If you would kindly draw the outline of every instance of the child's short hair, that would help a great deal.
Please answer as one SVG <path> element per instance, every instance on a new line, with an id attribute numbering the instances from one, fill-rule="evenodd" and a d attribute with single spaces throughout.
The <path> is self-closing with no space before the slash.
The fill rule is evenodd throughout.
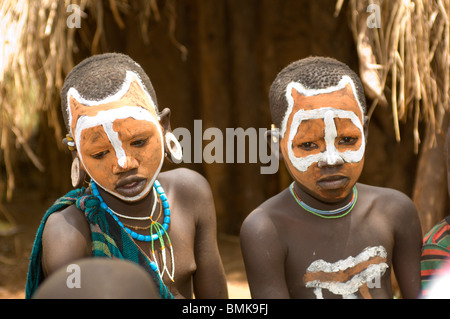
<path id="1" fill-rule="evenodd" d="M 280 128 L 281 124 L 286 112 L 288 105 L 286 98 L 286 89 L 289 83 L 293 82 L 297 82 L 309 89 L 323 89 L 337 85 L 344 75 L 349 76 L 355 85 L 357 96 L 359 103 L 363 109 L 364 115 L 366 112 L 366 102 L 362 84 L 358 75 L 345 64 L 332 58 L 324 57 L 309 57 L 294 62 L 285 67 L 277 76 L 271 86 L 269 94 L 269 100 L 273 124 Z"/>
<path id="2" fill-rule="evenodd" d="M 154 103 L 156 109 L 157 107 L 157 101 L 155 91 L 149 78 L 141 66 L 128 56 L 120 53 L 105 53 L 88 57 L 73 68 L 67 76 L 64 83 L 61 93 L 61 107 L 66 127 L 70 131 L 68 120 L 69 117 L 67 113 L 68 108 L 67 101 L 67 94 L 70 88 L 74 87 L 84 99 L 91 100 L 102 100 L 118 92 L 122 86 L 126 78 L 126 72 L 131 71 L 137 74 Z"/>

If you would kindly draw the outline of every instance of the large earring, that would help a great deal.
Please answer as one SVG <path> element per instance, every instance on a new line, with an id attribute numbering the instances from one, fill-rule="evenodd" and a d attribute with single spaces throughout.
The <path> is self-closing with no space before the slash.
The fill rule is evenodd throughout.
<path id="1" fill-rule="evenodd" d="M 85 178 L 86 174 L 82 167 L 79 159 L 77 155 L 73 160 L 71 167 L 71 176 L 72 186 L 75 188 L 79 188 L 83 185 Z"/>
<path id="2" fill-rule="evenodd" d="M 279 145 L 281 137 L 281 135 L 279 129 L 273 124 L 271 124 L 271 129 L 265 132 L 265 137 L 269 145 L 270 149 L 272 153 L 277 159 L 281 159 L 282 154 L 281 153 L 279 149 Z"/>
<path id="3" fill-rule="evenodd" d="M 274 125 L 276 124 L 271 124 L 271 135 L 272 141 L 273 143 L 277 143 L 279 142 L 280 134 L 279 129 Z"/>
<path id="4" fill-rule="evenodd" d="M 182 148 L 180 143 L 172 132 L 166 132 L 165 135 L 165 140 L 166 150 L 168 150 L 169 154 L 168 159 L 174 163 L 178 163 L 181 162 L 182 158 Z"/>
<path id="5" fill-rule="evenodd" d="M 75 143 L 73 139 L 70 134 L 66 134 L 66 136 L 63 140 L 63 143 L 67 146 L 70 151 L 74 151 L 76 149 L 75 147 Z"/>

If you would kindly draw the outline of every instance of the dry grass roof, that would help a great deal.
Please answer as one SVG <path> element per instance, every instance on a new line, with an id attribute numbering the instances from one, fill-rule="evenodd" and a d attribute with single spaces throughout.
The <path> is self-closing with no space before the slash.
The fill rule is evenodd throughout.
<path id="1" fill-rule="evenodd" d="M 377 1 L 349 0 L 350 24 L 357 47 L 360 64 L 360 72 L 367 94 L 373 102 L 368 115 L 379 105 L 392 114 L 397 141 L 401 140 L 399 125 L 400 121 L 414 121 L 415 151 L 418 152 L 421 138 L 419 134 L 419 122 L 427 123 L 438 131 L 442 129 L 445 114 L 449 107 L 449 22 L 450 0 L 383 0 Z M 78 49 L 73 37 L 79 29 L 67 27 L 67 20 L 72 11 L 67 12 L 68 4 L 77 5 L 83 18 L 87 7 L 98 25 L 92 38 L 83 40 L 90 41 L 92 54 L 97 52 L 103 25 L 103 6 L 109 6 L 118 27 L 125 27 L 122 17 L 126 14 L 131 1 L 123 0 L 98 1 L 86 0 L 3 0 L 0 9 L 0 71 L 0 139 L 1 161 L 5 165 L 7 173 L 6 194 L 9 199 L 15 186 L 10 154 L 20 145 L 39 171 L 45 169 L 26 142 L 36 127 L 39 112 L 46 111 L 48 124 L 55 128 L 56 146 L 64 135 L 58 121 L 59 92 L 65 75 L 73 66 L 73 53 Z M 159 17 L 157 0 L 144 1 L 134 1 L 134 5 L 143 6 L 139 17 L 144 41 L 149 16 Z M 372 2 L 378 5 L 380 14 L 380 27 L 370 28 L 367 22 L 377 12 L 366 12 Z M 344 0 L 336 0 L 336 14 L 342 14 L 341 9 Z"/>

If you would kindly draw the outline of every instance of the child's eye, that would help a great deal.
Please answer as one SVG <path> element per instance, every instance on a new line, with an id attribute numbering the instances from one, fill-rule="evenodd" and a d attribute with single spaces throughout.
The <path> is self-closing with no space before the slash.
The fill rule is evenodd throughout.
<path id="1" fill-rule="evenodd" d="M 138 147 L 142 147 L 147 143 L 148 139 L 148 138 L 144 138 L 146 139 L 139 139 L 134 141 L 129 144 L 132 146 Z"/>
<path id="2" fill-rule="evenodd" d="M 97 159 L 101 159 L 106 156 L 109 152 L 108 150 L 100 152 L 99 152 L 91 155 L 92 158 Z"/>
<path id="3" fill-rule="evenodd" d="M 298 147 L 302 149 L 307 151 L 316 149 L 318 148 L 317 144 L 316 144 L 312 142 L 307 142 L 300 144 Z"/>
<path id="4" fill-rule="evenodd" d="M 352 145 L 356 144 L 356 143 L 358 140 L 358 138 L 350 137 L 344 137 L 340 139 L 338 143 L 341 145 Z"/>

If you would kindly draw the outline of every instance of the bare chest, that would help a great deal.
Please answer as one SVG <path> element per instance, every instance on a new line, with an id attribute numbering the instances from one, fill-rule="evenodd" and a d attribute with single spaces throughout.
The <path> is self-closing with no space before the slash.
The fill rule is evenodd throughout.
<path id="1" fill-rule="evenodd" d="M 192 297 L 192 277 L 196 270 L 196 265 L 194 253 L 194 246 L 195 232 L 193 223 L 187 221 L 183 222 L 183 217 L 172 218 L 167 234 L 166 233 L 151 242 L 134 241 L 144 254 L 155 267 L 163 281 L 175 297 L 181 296 L 187 298 Z"/>
<path id="2" fill-rule="evenodd" d="M 291 296 L 298 298 L 371 298 L 382 295 L 389 298 L 390 288 L 390 278 L 391 258 L 393 241 L 388 231 L 379 230 L 372 222 L 370 227 L 349 219 L 345 222 L 328 223 L 320 221 L 318 225 L 298 225 L 297 232 L 292 228 L 286 234 L 285 240 L 287 247 L 287 254 L 285 268 L 287 282 Z"/>

